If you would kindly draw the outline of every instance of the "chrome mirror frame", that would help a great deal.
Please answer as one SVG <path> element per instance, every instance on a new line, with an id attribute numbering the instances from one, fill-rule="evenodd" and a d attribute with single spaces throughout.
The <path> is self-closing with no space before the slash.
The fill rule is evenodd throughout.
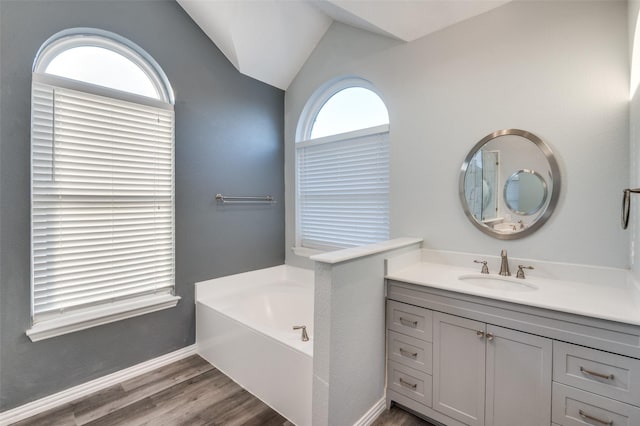
<path id="1" fill-rule="evenodd" d="M 503 190 L 503 198 L 506 206 L 512 211 L 517 214 L 522 215 L 532 215 L 536 213 L 545 205 L 548 194 L 548 186 L 544 178 L 541 174 L 534 170 L 526 169 L 520 169 L 507 178 Z M 507 200 L 507 187 L 510 181 L 515 177 L 523 173 L 530 174 L 536 177 L 540 180 L 542 187 L 543 192 L 543 196 L 541 202 L 536 206 L 532 209 L 528 211 L 523 211 L 512 208 L 509 204 Z"/>
<path id="2" fill-rule="evenodd" d="M 477 143 L 468 153 L 461 167 L 459 177 L 459 197 L 465 214 L 474 226 L 482 232 L 492 237 L 502 240 L 510 240 L 519 239 L 530 235 L 539 229 L 549 218 L 557 205 L 559 198 L 561 186 L 561 179 L 559 166 L 552 151 L 548 145 L 538 137 L 530 132 L 518 129 L 503 129 L 492 133 L 486 136 Z M 494 139 L 508 135 L 513 135 L 520 136 L 535 144 L 545 157 L 548 163 L 550 171 L 551 191 L 549 200 L 543 213 L 537 218 L 535 222 L 518 232 L 501 232 L 481 222 L 474 216 L 470 210 L 465 196 L 464 185 L 466 173 L 472 159 L 483 146 Z"/>

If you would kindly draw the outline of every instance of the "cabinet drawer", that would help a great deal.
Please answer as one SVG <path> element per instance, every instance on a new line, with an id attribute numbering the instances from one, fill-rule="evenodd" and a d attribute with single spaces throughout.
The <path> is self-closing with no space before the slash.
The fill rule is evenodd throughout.
<path id="1" fill-rule="evenodd" d="M 555 341 L 553 349 L 554 353 L 553 371 L 554 381 L 562 383 L 624 402 L 640 406 L 640 360 L 561 342 Z"/>
<path id="2" fill-rule="evenodd" d="M 635 426 L 640 425 L 640 409 L 631 405 L 623 403 L 568 386 L 553 382 L 552 422 L 566 426 L 582 426 L 586 425 L 603 426 Z"/>
<path id="3" fill-rule="evenodd" d="M 389 300 L 387 303 L 387 323 L 389 329 L 419 339 L 430 342 L 432 341 L 432 311 L 411 305 Z"/>
<path id="4" fill-rule="evenodd" d="M 389 360 L 397 362 L 428 374 L 432 374 L 432 344 L 397 332 L 388 331 L 388 354 Z"/>
<path id="5" fill-rule="evenodd" d="M 395 391 L 428 407 L 432 407 L 432 376 L 389 360 L 388 367 L 388 386 Z"/>

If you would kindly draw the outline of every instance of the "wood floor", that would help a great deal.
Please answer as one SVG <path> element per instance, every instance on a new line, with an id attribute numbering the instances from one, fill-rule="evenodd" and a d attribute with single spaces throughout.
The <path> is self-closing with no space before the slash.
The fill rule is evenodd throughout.
<path id="1" fill-rule="evenodd" d="M 422 419 L 417 417 L 410 413 L 401 409 L 394 405 L 390 410 L 385 411 L 371 426 L 435 426 L 430 423 Z"/>
<path id="2" fill-rule="evenodd" d="M 195 355 L 108 388 L 44 413 L 14 424 L 22 426 L 113 425 L 148 425 L 152 426 L 175 425 L 218 425 L 293 426 L 286 419 L 249 393 L 201 358 Z M 375 421 L 374 426 L 429 426 L 430 424 L 394 406 Z"/>

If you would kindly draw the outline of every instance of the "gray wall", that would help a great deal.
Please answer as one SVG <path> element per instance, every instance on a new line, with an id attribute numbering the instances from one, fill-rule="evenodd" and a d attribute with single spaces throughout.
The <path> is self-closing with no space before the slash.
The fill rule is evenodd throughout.
<path id="1" fill-rule="evenodd" d="M 407 44 L 337 24 L 330 28 L 285 94 L 285 182 L 294 182 L 294 134 L 303 106 L 317 87 L 338 76 L 355 74 L 370 80 L 380 92 L 389 109 L 391 157 L 391 236 L 423 237 L 427 248 L 496 255 L 505 247 L 515 257 L 616 267 L 629 267 L 629 233 L 621 230 L 619 223 L 621 190 L 628 185 L 629 157 L 629 65 L 627 47 L 627 3 L 622 1 L 515 1 Z M 498 241 L 476 230 L 463 213 L 458 196 L 458 172 L 467 152 L 485 135 L 503 128 L 521 128 L 535 133 L 551 146 L 559 160 L 563 182 L 557 211 L 538 232 L 519 241 Z M 294 185 L 287 185 L 287 248 L 295 244 Z M 287 250 L 288 264 L 302 265 L 304 260 Z"/>
<path id="2" fill-rule="evenodd" d="M 239 74 L 174 1 L 0 1 L 0 94 L 0 392 L 0 412 L 194 343 L 194 281 L 281 264 L 284 260 L 283 146 L 283 92 Z M 29 146 L 31 66 L 38 48 L 48 37 L 62 29 L 82 26 L 100 28 L 120 34 L 138 44 L 155 58 L 169 77 L 176 96 L 176 289 L 183 300 L 174 308 L 34 343 L 23 334 L 29 326 Z M 217 207 L 212 199 L 216 192 L 234 195 L 272 193 L 280 203 L 270 207 Z"/>

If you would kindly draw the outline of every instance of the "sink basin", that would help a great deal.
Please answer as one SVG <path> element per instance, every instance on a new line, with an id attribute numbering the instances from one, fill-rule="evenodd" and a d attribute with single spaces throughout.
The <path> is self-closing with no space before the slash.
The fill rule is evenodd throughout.
<path id="1" fill-rule="evenodd" d="M 532 291 L 537 290 L 537 286 L 522 279 L 513 278 L 505 276 L 490 274 L 467 274 L 458 276 L 458 279 L 464 283 L 487 289 L 506 291 Z"/>

